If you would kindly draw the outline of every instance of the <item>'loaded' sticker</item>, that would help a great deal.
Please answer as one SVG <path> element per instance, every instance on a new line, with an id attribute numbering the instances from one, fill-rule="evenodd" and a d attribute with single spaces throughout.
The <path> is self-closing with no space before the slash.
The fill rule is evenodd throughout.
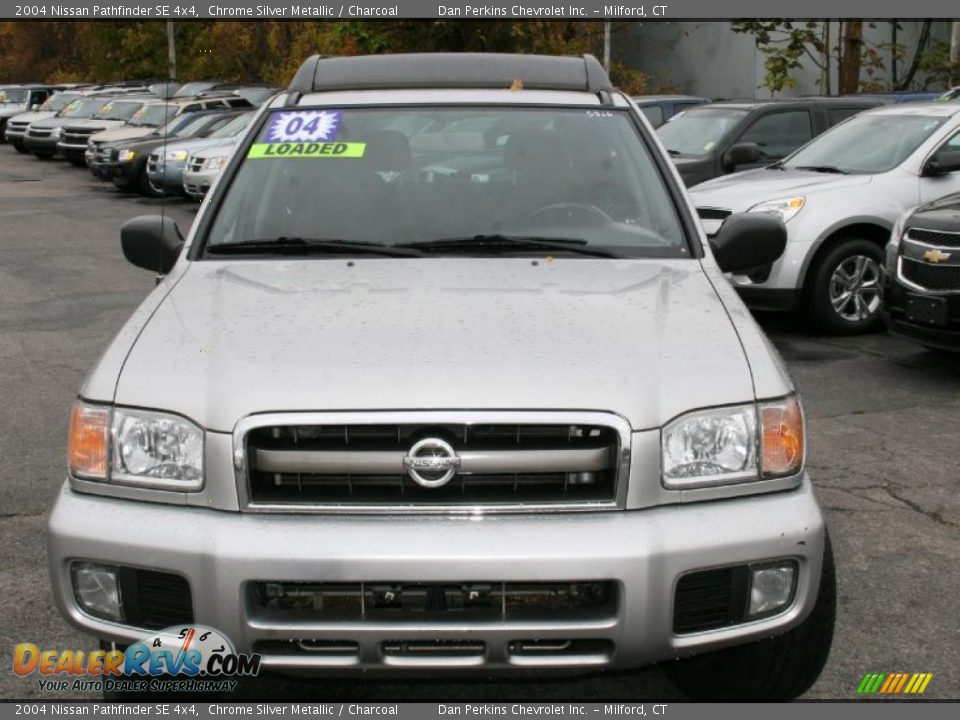
<path id="1" fill-rule="evenodd" d="M 363 158 L 366 147 L 366 143 L 327 142 L 323 143 L 311 142 L 283 142 L 279 143 L 260 143 L 252 145 L 247 155 L 250 159 L 265 158 Z"/>

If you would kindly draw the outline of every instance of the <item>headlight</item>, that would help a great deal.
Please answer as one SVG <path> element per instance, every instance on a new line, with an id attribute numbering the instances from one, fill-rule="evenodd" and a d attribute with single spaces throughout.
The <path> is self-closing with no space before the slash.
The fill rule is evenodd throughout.
<path id="1" fill-rule="evenodd" d="M 198 491 L 203 485 L 203 432 L 197 425 L 182 417 L 161 412 L 94 406 L 78 403 L 74 408 L 70 426 L 69 463 L 71 474 L 82 479 L 168 490 Z"/>
<path id="2" fill-rule="evenodd" d="M 682 489 L 753 481 L 795 474 L 802 468 L 805 448 L 802 410 L 796 397 L 792 396 L 781 400 L 756 404 L 700 410 L 681 416 L 667 425 L 662 431 L 662 465 L 663 485 L 669 489 Z"/>
<path id="3" fill-rule="evenodd" d="M 117 157 L 118 161 L 123 162 L 128 162 L 134 159 L 135 155 L 135 150 L 128 148 L 123 148 L 119 153 Z"/>
<path id="4" fill-rule="evenodd" d="M 785 198 L 762 202 L 750 208 L 747 212 L 766 212 L 779 215 L 784 223 L 793 218 L 805 205 L 805 197 L 799 196 L 797 197 Z"/>
<path id="5" fill-rule="evenodd" d="M 229 157 L 213 157 L 206 160 L 203 165 L 203 170 L 222 170 L 227 164 L 229 160 Z"/>
<path id="6" fill-rule="evenodd" d="M 187 160 L 188 152 L 183 150 L 177 150 L 168 152 L 164 155 L 166 160 L 183 162 Z"/>

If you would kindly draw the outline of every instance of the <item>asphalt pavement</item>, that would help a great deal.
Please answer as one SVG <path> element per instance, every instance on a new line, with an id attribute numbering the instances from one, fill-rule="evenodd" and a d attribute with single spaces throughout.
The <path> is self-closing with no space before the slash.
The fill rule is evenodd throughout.
<path id="1" fill-rule="evenodd" d="M 759 319 L 785 359 L 804 400 L 809 429 L 809 468 L 829 522 L 837 558 L 839 590 L 838 621 L 833 648 L 825 671 L 807 698 L 855 699 L 858 682 L 868 672 L 933 672 L 924 697 L 960 699 L 960 452 L 960 356 L 938 354 L 884 334 L 844 338 L 817 337 L 795 316 L 766 316 Z M 149 200 L 123 194 L 67 163 L 38 160 L 0 144 L 0 540 L 0 596 L 7 598 L 0 612 L 0 699 L 83 697 L 41 692 L 35 675 L 22 679 L 12 672 L 13 646 L 28 641 L 47 649 L 91 649 L 93 641 L 64 622 L 54 608 L 48 579 L 44 536 L 47 513 L 63 481 L 68 411 L 86 374 L 116 332 L 153 285 L 153 276 L 126 263 L 119 246 L 119 226 L 132 216 L 165 212 L 187 230 L 197 206 L 184 200 Z M 678 697 L 657 667 L 635 673 L 570 680 L 476 683 L 261 680 L 242 690 L 238 699 L 303 700 L 648 700 Z M 112 528 L 120 536 L 137 528 Z"/>

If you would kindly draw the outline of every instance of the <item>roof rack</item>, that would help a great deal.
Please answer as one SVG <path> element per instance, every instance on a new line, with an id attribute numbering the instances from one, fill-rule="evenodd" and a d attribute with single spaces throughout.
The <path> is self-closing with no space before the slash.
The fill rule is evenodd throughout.
<path id="1" fill-rule="evenodd" d="M 455 89 L 511 89 L 519 81 L 524 89 L 582 91 L 609 95 L 614 89 L 605 70 L 594 56 L 587 54 L 580 56 L 558 56 L 482 53 L 419 53 L 344 57 L 315 55 L 305 61 L 295 75 L 288 89 L 292 94 L 346 90 L 423 89 L 432 88 Z"/>

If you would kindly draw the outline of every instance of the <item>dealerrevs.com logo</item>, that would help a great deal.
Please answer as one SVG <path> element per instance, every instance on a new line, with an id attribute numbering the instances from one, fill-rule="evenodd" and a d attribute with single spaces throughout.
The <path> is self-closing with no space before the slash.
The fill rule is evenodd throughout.
<path id="1" fill-rule="evenodd" d="M 227 692 L 235 690 L 239 677 L 255 677 L 259 673 L 261 658 L 258 654 L 238 654 L 229 639 L 211 627 L 196 625 L 185 627 L 172 627 L 149 635 L 122 650 L 42 650 L 34 643 L 21 643 L 14 647 L 14 672 L 20 676 L 39 675 L 38 681 L 40 690 L 50 692 L 72 691 L 149 692 Z"/>

